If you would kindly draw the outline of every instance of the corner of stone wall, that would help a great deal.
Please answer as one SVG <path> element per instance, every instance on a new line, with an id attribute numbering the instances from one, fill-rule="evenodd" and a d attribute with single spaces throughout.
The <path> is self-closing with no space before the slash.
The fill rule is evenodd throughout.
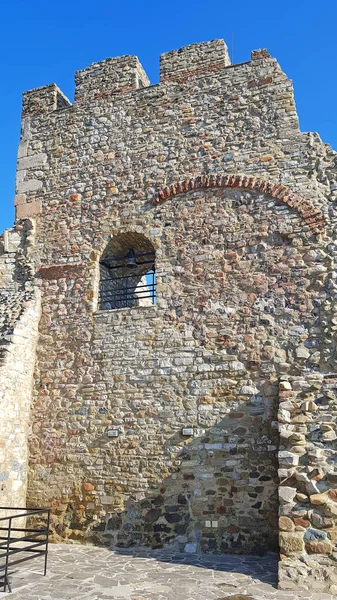
<path id="1" fill-rule="evenodd" d="M 40 116 L 43 124 L 48 115 L 62 109 L 71 107 L 71 103 L 54 83 L 46 86 L 28 91 L 23 94 L 21 133 L 17 159 L 16 189 L 14 201 L 16 216 L 16 220 L 25 219 L 36 216 L 42 212 L 42 196 L 49 171 L 48 156 L 45 146 L 33 139 L 33 132 L 40 128 Z"/>
<path id="2" fill-rule="evenodd" d="M 336 555 L 337 527 L 337 474 L 335 468 L 337 457 L 337 427 L 336 423 L 337 411 L 337 374 L 327 374 L 313 373 L 300 377 L 291 377 L 280 382 L 279 429 L 280 436 L 279 465 L 280 486 L 279 491 L 279 541 L 280 545 L 279 586 L 282 590 L 308 589 L 319 592 L 337 593 Z"/>
<path id="3" fill-rule="evenodd" d="M 299 123 L 294 96 L 293 84 L 281 67 L 276 58 L 272 57 L 267 49 L 259 49 L 251 52 L 250 70 L 247 85 L 253 96 L 259 95 L 270 94 L 269 99 L 270 106 L 273 106 L 275 123 L 277 124 L 278 138 L 288 140 L 300 133 Z"/>
<path id="4" fill-rule="evenodd" d="M 23 92 L 22 109 L 22 118 L 30 117 L 40 115 L 47 114 L 59 109 L 71 107 L 71 103 L 69 100 L 58 87 L 55 83 Z"/>

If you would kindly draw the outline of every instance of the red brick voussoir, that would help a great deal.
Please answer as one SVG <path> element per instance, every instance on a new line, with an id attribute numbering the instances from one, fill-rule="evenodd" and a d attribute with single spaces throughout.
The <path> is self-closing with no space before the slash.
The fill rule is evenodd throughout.
<path id="1" fill-rule="evenodd" d="M 324 233 L 325 227 L 325 223 L 323 215 L 311 201 L 302 198 L 293 193 L 291 189 L 281 184 L 276 184 L 264 179 L 240 175 L 202 175 L 189 179 L 161 188 L 154 196 L 152 201 L 153 205 L 157 205 L 170 198 L 193 190 L 215 188 L 240 188 L 265 194 L 273 198 L 281 201 L 286 205 L 293 209 L 300 215 L 310 228 L 315 235 Z"/>

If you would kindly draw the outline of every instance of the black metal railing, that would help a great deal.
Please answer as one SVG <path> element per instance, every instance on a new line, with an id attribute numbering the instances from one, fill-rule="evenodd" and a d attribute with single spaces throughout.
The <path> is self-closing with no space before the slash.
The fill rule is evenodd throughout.
<path id="1" fill-rule="evenodd" d="M 50 525 L 50 509 L 35 509 L 4 507 L 0 507 L 0 511 L 6 511 L 10 516 L 0 517 L 0 589 L 2 586 L 4 592 L 8 591 L 12 592 L 9 577 L 14 566 L 39 557 L 44 557 L 44 574 L 46 576 Z M 19 524 L 15 527 L 15 520 L 22 519 L 29 519 L 36 515 L 42 517 L 45 522 L 44 527 L 36 526 L 27 527 Z M 19 514 L 12 514 L 17 510 Z"/>
<path id="2" fill-rule="evenodd" d="M 99 306 L 101 310 L 111 309 L 144 305 L 143 300 L 150 299 L 152 304 L 156 304 L 156 279 L 155 270 L 152 269 L 145 274 L 138 276 L 135 273 L 114 278 L 102 277 L 100 281 L 99 298 Z"/>

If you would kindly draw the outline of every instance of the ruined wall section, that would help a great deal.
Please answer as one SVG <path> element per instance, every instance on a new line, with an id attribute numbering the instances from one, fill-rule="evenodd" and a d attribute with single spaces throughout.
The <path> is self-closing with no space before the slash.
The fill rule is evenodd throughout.
<path id="1" fill-rule="evenodd" d="M 0 318 L 0 487 L 1 506 L 25 506 L 28 464 L 28 437 L 30 429 L 30 414 L 39 317 L 40 305 L 40 297 L 34 281 L 34 267 L 30 255 L 34 242 L 34 224 L 28 220 L 5 232 L 0 239 L 0 285 L 1 291 Z"/>

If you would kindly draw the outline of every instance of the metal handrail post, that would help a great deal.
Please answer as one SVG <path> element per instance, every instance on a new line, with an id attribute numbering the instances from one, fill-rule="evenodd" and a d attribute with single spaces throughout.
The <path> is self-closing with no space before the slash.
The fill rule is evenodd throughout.
<path id="1" fill-rule="evenodd" d="M 47 570 L 48 549 L 49 541 L 49 537 L 50 519 L 50 510 L 48 510 L 47 527 L 46 540 L 45 559 L 44 572 L 44 576 L 46 576 Z"/>
<path id="2" fill-rule="evenodd" d="M 8 587 L 9 592 L 11 592 L 11 588 L 8 577 L 8 571 L 9 557 L 10 543 L 12 524 L 12 519 L 10 516 L 9 520 L 8 531 L 7 543 L 7 547 L 5 565 L 4 586 L 4 592 L 6 592 L 7 585 Z"/>

